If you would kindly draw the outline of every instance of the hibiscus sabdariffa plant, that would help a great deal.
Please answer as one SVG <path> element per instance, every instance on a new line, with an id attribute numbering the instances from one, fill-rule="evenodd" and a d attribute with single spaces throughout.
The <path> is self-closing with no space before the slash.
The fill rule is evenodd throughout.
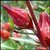
<path id="1" fill-rule="evenodd" d="M 11 7 L 5 4 L 2 5 L 5 10 L 9 13 L 12 18 L 15 25 L 22 29 L 29 29 L 34 30 L 35 34 L 39 39 L 40 42 L 39 43 L 41 44 L 40 47 L 37 47 L 36 50 L 45 50 L 49 49 L 50 45 L 50 15 L 46 12 L 44 12 L 40 13 L 38 22 L 34 14 L 33 10 L 31 6 L 30 1 L 26 1 L 26 4 L 29 10 L 31 17 L 29 15 L 26 11 L 20 8 L 16 7 Z M 12 28 L 10 27 L 9 23 L 6 27 L 6 23 L 3 27 L 3 29 L 7 30 L 8 32 L 8 29 Z M 2 30 L 1 31 L 1 35 L 3 38 L 2 34 L 6 33 Z M 18 35 L 15 33 L 14 37 L 15 36 L 20 36 L 20 37 L 22 36 Z M 34 26 L 35 24 L 36 29 L 36 31 L 34 27 Z M 33 25 L 32 19 L 34 22 L 34 23 Z M 4 37 L 7 39 L 9 38 Z M 11 35 L 7 36 L 10 37 L 10 36 Z M 15 31 L 13 31 L 15 32 L 17 31 Z M 12 30 L 13 29 L 11 29 L 11 30 Z M 17 33 L 18 33 L 19 32 L 17 32 Z M 10 33 L 9 32 L 9 34 L 10 34 Z"/>
<path id="2" fill-rule="evenodd" d="M 29 1 L 26 1 L 26 3 L 28 7 L 28 8 L 33 20 L 37 30 L 37 35 L 42 45 L 42 46 L 46 47 L 50 47 L 50 14 L 49 16 L 46 12 L 42 12 L 40 15 L 39 21 L 38 23 L 33 12 L 33 10 Z M 43 50 L 43 49 L 42 48 L 42 50 Z"/>

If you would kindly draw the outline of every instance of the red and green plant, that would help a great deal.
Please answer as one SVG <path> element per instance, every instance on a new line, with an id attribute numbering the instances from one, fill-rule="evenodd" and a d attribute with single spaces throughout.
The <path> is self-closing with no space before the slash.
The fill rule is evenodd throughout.
<path id="1" fill-rule="evenodd" d="M 9 6 L 7 4 L 4 4 L 2 5 L 3 7 L 8 13 L 12 19 L 13 21 L 12 22 L 13 22 L 14 26 L 12 28 L 11 23 L 8 22 L 8 23 L 3 24 L 2 29 L 1 29 L 1 38 L 8 40 L 8 38 L 12 39 L 16 41 L 16 39 L 17 39 L 17 43 L 19 43 L 17 38 L 21 38 L 23 36 L 21 35 L 23 32 L 24 34 L 28 34 L 24 32 L 24 30 L 23 29 L 29 29 L 29 30 L 32 30 L 35 33 L 34 35 L 38 37 L 38 41 L 35 40 L 36 42 L 38 42 L 39 45 L 40 45 L 40 47 L 37 46 L 36 48 L 36 50 L 49 50 L 50 49 L 50 14 L 45 11 L 44 11 L 39 14 L 39 19 L 37 20 L 32 7 L 30 3 L 30 1 L 26 1 L 26 4 L 29 10 L 29 13 L 25 10 L 21 8 L 18 8 L 18 7 L 12 7 L 12 6 Z M 21 31 L 22 29 L 23 31 Z M 31 13 L 29 14 L 29 13 Z M 35 22 L 33 23 L 33 22 Z M 14 34 L 12 35 L 12 34 Z M 27 36 L 28 37 L 28 35 Z M 13 32 L 13 33 L 12 33 Z M 29 34 L 29 33 L 28 33 Z M 11 35 L 10 34 L 11 34 Z M 25 41 L 25 40 L 24 41 Z"/>

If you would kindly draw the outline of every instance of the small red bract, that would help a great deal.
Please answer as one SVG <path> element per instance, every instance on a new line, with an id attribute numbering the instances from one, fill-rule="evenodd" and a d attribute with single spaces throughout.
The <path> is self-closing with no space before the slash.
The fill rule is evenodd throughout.
<path id="1" fill-rule="evenodd" d="M 1 30 L 1 37 L 5 40 L 7 40 L 10 36 L 10 32 L 9 32 L 6 30 Z"/>

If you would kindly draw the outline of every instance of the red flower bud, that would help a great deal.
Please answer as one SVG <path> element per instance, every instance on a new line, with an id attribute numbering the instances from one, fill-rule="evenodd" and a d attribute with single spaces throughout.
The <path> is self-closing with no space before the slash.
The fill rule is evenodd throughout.
<path id="1" fill-rule="evenodd" d="M 50 46 L 50 19 L 49 15 L 45 12 L 43 12 L 40 14 L 39 23 L 40 28 L 42 35 L 43 33 L 43 38 L 44 38 L 48 46 Z"/>
<path id="2" fill-rule="evenodd" d="M 27 12 L 24 10 L 20 8 L 12 7 L 7 6 L 9 5 L 3 5 L 3 7 L 11 16 L 15 24 L 21 28 L 33 28 L 33 24 L 31 19 L 30 21 L 30 18 Z"/>
<path id="3" fill-rule="evenodd" d="M 10 36 L 10 32 L 9 32 L 6 30 L 0 30 L 2 32 L 0 33 L 2 38 L 5 40 L 7 40 Z"/>
<path id="4" fill-rule="evenodd" d="M 10 27 L 10 23 L 6 22 L 8 23 L 6 23 L 1 27 L 4 29 L 9 31 L 12 30 L 11 25 Z"/>

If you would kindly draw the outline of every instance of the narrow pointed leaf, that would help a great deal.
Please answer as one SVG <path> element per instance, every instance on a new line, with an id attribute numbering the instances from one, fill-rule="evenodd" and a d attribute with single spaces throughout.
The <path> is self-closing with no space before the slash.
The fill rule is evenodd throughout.
<path id="1" fill-rule="evenodd" d="M 10 39 L 12 39 L 16 41 L 19 41 L 29 43 L 36 45 L 40 45 L 34 41 L 34 40 L 22 38 L 18 38 L 10 37 Z"/>

